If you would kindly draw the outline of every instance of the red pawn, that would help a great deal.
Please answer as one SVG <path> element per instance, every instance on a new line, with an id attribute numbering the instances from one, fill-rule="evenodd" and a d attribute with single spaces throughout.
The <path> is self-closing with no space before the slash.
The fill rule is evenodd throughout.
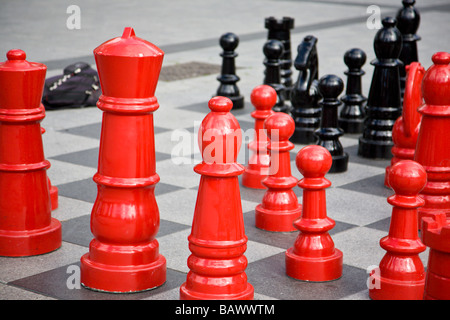
<path id="1" fill-rule="evenodd" d="M 159 177 L 155 170 L 155 155 L 153 113 L 160 107 L 155 96 L 155 92 L 164 54 L 160 49 L 149 42 L 135 36 L 134 29 L 126 27 L 122 36 L 107 41 L 94 50 L 102 91 L 97 106 L 103 113 L 98 166 L 98 170 L 93 179 L 97 183 L 98 194 L 91 213 L 91 230 L 94 238 L 90 243 L 89 252 L 81 257 L 81 282 L 85 287 L 101 291 L 126 293 L 147 290 L 164 284 L 166 277 L 166 258 L 159 254 L 159 242 L 155 239 L 159 226 L 159 213 L 154 192 Z"/>
<path id="2" fill-rule="evenodd" d="M 255 209 L 255 223 L 256 227 L 264 230 L 276 232 L 288 232 L 297 230 L 292 223 L 301 216 L 302 207 L 298 202 L 297 196 L 292 189 L 298 183 L 298 179 L 291 175 L 290 155 L 289 151 L 294 148 L 294 144 L 288 140 L 294 132 L 295 128 L 295 124 L 291 116 L 281 112 L 277 112 L 266 119 L 264 123 L 264 127 L 267 131 L 269 139 L 268 149 L 270 154 L 270 165 L 268 177 L 264 179 L 262 183 L 268 188 L 263 197 L 262 202 Z"/>
<path id="3" fill-rule="evenodd" d="M 249 143 L 248 147 L 251 153 L 248 164 L 242 176 L 242 183 L 245 187 L 257 189 L 265 189 L 266 187 L 262 184 L 262 180 L 267 177 L 269 171 L 270 161 L 270 157 L 267 149 L 268 139 L 264 129 L 264 122 L 269 116 L 273 114 L 272 107 L 276 104 L 277 98 L 277 93 L 273 88 L 267 85 L 261 85 L 254 88 L 250 96 L 252 104 L 253 104 L 256 110 L 251 113 L 252 116 L 255 120 L 254 131 L 255 129 L 255 136 L 253 141 Z"/>
<path id="4" fill-rule="evenodd" d="M 199 144 L 203 159 L 202 163 L 195 166 L 194 170 L 201 175 L 191 232 L 188 238 L 191 254 L 188 259 L 187 263 L 190 270 L 185 283 L 180 288 L 180 299 L 213 300 L 224 299 L 228 300 L 253 299 L 254 289 L 247 281 L 245 270 L 247 266 L 247 258 L 243 255 L 247 248 L 247 239 L 244 226 L 242 211 L 238 176 L 244 171 L 244 167 L 236 161 L 242 140 L 242 134 L 237 120 L 230 112 L 233 105 L 232 101 L 225 97 L 218 96 L 211 99 L 208 105 L 211 111 L 204 119 L 199 130 Z"/>
<path id="5" fill-rule="evenodd" d="M 45 80 L 46 66 L 40 63 L 28 62 L 24 51 L 16 49 L 7 53 L 7 61 L 0 64 L 0 256 L 28 256 L 42 254 L 58 249 L 61 245 L 61 225 L 59 221 L 51 217 L 51 204 L 48 180 L 46 172 L 50 165 L 44 156 L 41 127 L 40 122 L 45 118 L 45 109 L 41 103 L 41 99 Z"/>
<path id="6" fill-rule="evenodd" d="M 406 67 L 407 74 L 403 102 L 402 116 L 398 118 L 394 124 L 392 132 L 392 139 L 394 144 L 391 150 L 393 157 L 390 166 L 386 167 L 385 178 L 385 186 L 389 188 L 388 179 L 389 171 L 392 165 L 401 160 L 413 160 L 420 126 L 421 115 L 418 111 L 418 108 L 423 104 L 422 91 L 422 80 L 425 73 L 425 70 L 419 62 L 413 62 Z"/>
<path id="7" fill-rule="evenodd" d="M 369 289 L 369 296 L 375 300 L 422 300 L 425 282 L 425 270 L 419 254 L 427 249 L 419 238 L 417 224 L 417 208 L 423 205 L 424 201 L 418 195 L 425 185 L 427 180 L 426 171 L 420 164 L 411 160 L 401 160 L 392 166 L 388 177 L 391 188 L 395 191 L 395 195 L 389 197 L 388 202 L 393 206 L 389 232 L 388 236 L 381 239 L 380 244 L 383 249 L 387 251 L 379 265 L 379 269 L 374 270 L 371 276 L 374 287 Z"/>
<path id="8" fill-rule="evenodd" d="M 331 187 L 331 182 L 324 177 L 326 173 L 330 170 L 332 163 L 332 158 L 330 152 L 322 146 L 315 145 L 311 145 L 301 149 L 297 155 L 296 160 L 297 168 L 304 177 L 298 184 L 303 190 L 303 210 L 302 217 L 293 223 L 300 232 L 293 246 L 286 251 L 286 274 L 291 277 L 299 280 L 310 281 L 330 281 L 340 278 L 342 274 L 343 264 L 343 255 L 341 251 L 335 248 L 334 242 L 328 232 L 335 226 L 335 221 L 327 216 L 325 188 Z"/>
<path id="9" fill-rule="evenodd" d="M 418 162 L 424 167 L 427 172 L 427 183 L 420 196 L 425 200 L 425 205 L 418 209 L 419 223 L 422 217 L 427 216 L 431 217 L 444 211 L 450 218 L 450 140 L 449 136 L 450 120 L 450 53 L 444 52 L 438 52 L 433 55 L 432 60 L 434 64 L 429 68 L 424 76 L 422 83 L 422 92 L 425 103 L 418 111 L 422 114 L 422 118 L 416 147 L 414 160 Z"/>
<path id="10" fill-rule="evenodd" d="M 447 218 L 445 213 L 438 213 L 432 217 L 424 217 L 422 223 L 422 239 L 425 245 L 429 247 L 429 252 L 427 270 L 425 283 L 424 296 L 424 300 L 450 300 L 450 222 Z"/>

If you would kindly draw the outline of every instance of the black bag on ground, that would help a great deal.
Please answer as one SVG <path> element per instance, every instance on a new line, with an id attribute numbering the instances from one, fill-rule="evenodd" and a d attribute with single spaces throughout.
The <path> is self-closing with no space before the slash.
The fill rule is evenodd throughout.
<path id="1" fill-rule="evenodd" d="M 95 106 L 101 93 L 101 90 L 97 71 L 90 67 L 90 65 L 84 62 L 78 62 L 66 67 L 62 75 L 51 77 L 45 80 L 42 102 L 46 110 L 51 110 L 67 108 L 80 108 L 90 106 Z"/>

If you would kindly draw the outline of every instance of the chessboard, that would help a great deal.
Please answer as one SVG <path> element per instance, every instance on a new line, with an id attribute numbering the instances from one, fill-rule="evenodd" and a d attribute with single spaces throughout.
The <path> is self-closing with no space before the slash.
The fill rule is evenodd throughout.
<path id="1" fill-rule="evenodd" d="M 219 84 L 217 78 L 220 68 L 218 39 L 223 31 L 218 31 L 216 40 L 207 39 L 189 43 L 160 45 L 166 53 L 156 94 L 160 107 L 154 112 L 156 170 L 161 179 L 154 189 L 160 215 L 160 227 L 156 237 L 160 246 L 160 253 L 167 259 L 167 282 L 156 289 L 136 293 L 120 294 L 92 291 L 79 284 L 80 257 L 89 251 L 89 243 L 93 237 L 90 230 L 90 214 L 97 195 L 97 187 L 92 178 L 97 170 L 102 117 L 102 111 L 95 106 L 47 111 L 46 116 L 42 123 L 45 155 L 52 165 L 47 172 L 52 184 L 59 189 L 58 208 L 52 211 L 52 216 L 62 223 L 62 246 L 55 251 L 43 255 L 16 258 L 0 257 L 0 299 L 37 300 L 55 299 L 62 300 L 179 300 L 179 287 L 185 282 L 188 271 L 187 259 L 190 254 L 187 239 L 190 233 L 200 177 L 192 168 L 202 160 L 197 145 L 197 132 L 201 122 L 208 112 L 208 100 L 214 96 Z M 293 245 L 299 232 L 270 232 L 255 228 L 255 208 L 261 201 L 265 191 L 240 187 L 242 208 L 248 242 L 245 254 L 248 260 L 246 271 L 249 283 L 255 288 L 255 300 L 370 300 L 368 293 L 370 271 L 377 266 L 385 253 L 378 242 L 388 234 L 392 207 L 386 201 L 393 191 L 384 186 L 385 169 L 391 161 L 368 159 L 358 156 L 358 134 L 346 134 L 339 139 L 349 156 L 348 171 L 341 173 L 330 173 L 325 176 L 333 184 L 326 191 L 327 213 L 336 223 L 330 234 L 337 248 L 343 252 L 343 272 L 341 278 L 327 282 L 310 282 L 295 280 L 285 274 L 285 251 Z M 331 1 L 319 1 L 314 10 L 337 8 L 335 19 L 296 28 L 291 36 L 294 49 L 307 33 L 319 37 L 320 75 L 333 73 L 345 79 L 344 72 L 346 68 L 342 59 L 344 52 L 352 47 L 360 47 L 366 51 L 369 63 L 374 57 L 372 43 L 375 30 L 354 27 L 365 23 L 367 16 L 360 17 L 359 9 L 367 7 L 358 1 L 335 4 Z M 232 111 L 244 132 L 249 132 L 254 127 L 254 120 L 250 115 L 254 108 L 250 102 L 250 91 L 262 82 L 264 72 L 262 48 L 266 33 L 262 26 L 260 31 L 241 35 L 241 41 L 237 49 L 236 71 L 241 80 L 237 83 L 245 100 L 245 108 Z M 431 64 L 431 54 L 438 50 L 429 45 L 444 32 L 434 24 L 433 17 L 448 22 L 448 5 L 434 4 L 423 9 L 421 31 L 425 35 L 419 56 L 427 69 Z M 237 162 L 245 165 L 250 157 L 247 145 L 253 137 L 245 135 Z M 47 76 L 59 74 L 66 61 L 56 60 L 46 62 L 49 67 Z M 373 68 L 368 62 L 363 68 L 366 72 L 363 81 L 364 96 L 368 94 Z M 295 165 L 295 156 L 304 145 L 296 144 L 291 153 L 292 174 L 298 179 L 302 178 Z M 120 35 L 104 32 L 95 36 L 98 44 Z M 401 3 L 394 6 L 391 1 L 384 12 L 395 14 Z M 95 67 L 93 56 L 81 56 L 70 61 L 86 60 Z M 428 257 L 428 249 L 419 255 L 426 267 Z M 302 189 L 294 187 L 300 203 L 302 199 Z M 143 30 L 135 28 L 137 37 Z M 27 60 L 34 61 L 33 56 L 28 56 Z M 354 18 L 344 16 L 352 13 Z M 153 40 L 143 35 L 149 42 Z"/>

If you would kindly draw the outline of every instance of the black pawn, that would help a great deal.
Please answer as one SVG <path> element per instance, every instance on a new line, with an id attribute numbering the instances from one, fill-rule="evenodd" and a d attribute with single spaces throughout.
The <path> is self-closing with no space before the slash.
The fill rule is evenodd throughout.
<path id="1" fill-rule="evenodd" d="M 274 39 L 282 42 L 284 49 L 282 56 L 280 57 L 281 63 L 280 70 L 281 78 L 281 82 L 286 88 L 286 97 L 289 97 L 290 91 L 293 84 L 292 79 L 292 58 L 291 49 L 290 30 L 294 28 L 294 19 L 290 17 L 284 17 L 281 19 L 277 19 L 273 17 L 265 18 L 265 28 L 268 29 L 268 34 L 267 39 L 270 40 Z"/>
<path id="2" fill-rule="evenodd" d="M 405 67 L 413 62 L 418 62 L 418 56 L 417 43 L 421 38 L 416 33 L 419 27 L 420 21 L 420 13 L 414 8 L 415 0 L 402 0 L 403 8 L 398 11 L 396 18 L 397 22 L 398 22 L 397 27 L 402 35 L 402 47 L 399 58 L 403 63 L 399 70 L 400 72 L 401 96 L 403 98 L 405 88 L 406 76 L 406 71 Z"/>
<path id="3" fill-rule="evenodd" d="M 216 93 L 217 96 L 223 96 L 228 98 L 232 100 L 233 104 L 233 109 L 240 109 L 244 108 L 244 97 L 240 95 L 240 91 L 236 84 L 240 79 L 236 74 L 235 69 L 235 59 L 238 54 L 234 51 L 237 47 L 239 43 L 239 37 L 233 33 L 227 33 L 222 35 L 219 42 L 223 50 L 224 51 L 220 54 L 222 58 L 222 63 L 221 74 L 216 78 L 220 83 L 219 87 Z"/>
<path id="4" fill-rule="evenodd" d="M 396 20 L 390 16 L 382 20 L 383 28 L 378 31 L 374 40 L 374 47 L 376 58 L 370 63 L 374 66 L 374 70 L 366 109 L 367 115 L 362 136 L 359 139 L 359 144 L 358 155 L 367 158 L 392 159 L 391 149 L 393 145 L 392 136 L 392 129 L 395 122 L 401 114 L 401 102 L 400 91 L 399 66 L 403 63 L 398 59 L 402 44 L 402 37 L 400 32 L 396 27 Z"/>
<path id="5" fill-rule="evenodd" d="M 364 127 L 365 111 L 364 109 L 367 98 L 362 95 L 362 90 L 361 79 L 365 72 L 361 68 L 366 61 L 366 55 L 364 51 L 358 48 L 354 48 L 347 51 L 344 55 L 344 61 L 348 68 L 348 69 L 345 73 L 347 77 L 346 94 L 341 99 L 343 106 L 340 113 L 339 124 L 340 128 L 342 128 L 345 133 L 362 133 Z"/>
<path id="6" fill-rule="evenodd" d="M 316 139 L 314 132 L 318 129 L 320 125 L 321 109 L 319 105 L 320 95 L 318 88 L 318 55 L 316 46 L 318 39 L 310 35 L 304 38 L 297 48 L 297 56 L 294 62 L 294 66 L 298 72 L 298 77 L 293 87 L 290 95 L 290 99 L 292 107 L 291 112 L 293 118 L 295 122 L 295 130 L 290 140 L 292 143 L 309 144 L 315 143 Z"/>
<path id="7" fill-rule="evenodd" d="M 280 58 L 283 53 L 284 48 L 282 42 L 278 40 L 273 39 L 266 42 L 263 48 L 263 52 L 265 56 L 264 64 L 266 68 L 265 71 L 264 84 L 268 85 L 275 89 L 277 93 L 277 101 L 275 105 L 272 110 L 276 112 L 281 112 L 288 113 L 288 108 L 285 104 L 286 96 L 286 87 L 281 83 L 280 70 Z"/>
<path id="8" fill-rule="evenodd" d="M 334 173 L 343 172 L 347 171 L 349 155 L 344 150 L 338 138 L 344 134 L 342 129 L 338 127 L 338 108 L 341 104 L 338 96 L 342 93 L 344 86 L 342 79 L 335 75 L 326 75 L 319 80 L 319 90 L 323 98 L 323 100 L 319 103 L 322 108 L 321 125 L 319 129 L 314 132 L 318 138 L 317 144 L 327 149 L 330 153 L 333 160 L 331 168 L 329 172 Z"/>

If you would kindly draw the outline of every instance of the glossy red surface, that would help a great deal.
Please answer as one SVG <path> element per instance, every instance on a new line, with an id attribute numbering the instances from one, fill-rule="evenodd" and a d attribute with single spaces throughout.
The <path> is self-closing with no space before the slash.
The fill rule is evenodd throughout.
<path id="1" fill-rule="evenodd" d="M 266 119 L 264 123 L 264 127 L 267 131 L 269 142 L 267 148 L 270 154 L 270 161 L 269 174 L 262 182 L 267 188 L 267 189 L 260 204 L 255 209 L 255 226 L 261 229 L 274 232 L 288 232 L 297 230 L 294 226 L 293 222 L 301 216 L 302 208 L 293 189 L 299 181 L 291 174 L 290 151 L 294 148 L 294 144 L 289 140 L 295 129 L 295 123 L 291 116 L 281 112 L 277 112 Z"/>
<path id="2" fill-rule="evenodd" d="M 250 98 L 255 110 L 250 114 L 255 120 L 254 130 L 255 130 L 254 140 L 249 143 L 248 147 L 250 151 L 250 157 L 248 163 L 242 176 L 242 185 L 249 188 L 260 189 L 265 189 L 266 187 L 262 184 L 262 180 L 266 178 L 269 172 L 270 160 L 270 156 L 268 150 L 267 150 L 268 138 L 264 128 L 264 122 L 269 116 L 273 114 L 272 107 L 276 104 L 277 96 L 276 90 L 267 85 L 261 85 L 253 88 Z"/>
<path id="3" fill-rule="evenodd" d="M 240 127 L 235 117 L 229 112 L 233 105 L 232 101 L 225 97 L 214 97 L 209 102 L 210 113 L 205 117 L 199 130 L 199 146 L 204 160 L 193 169 L 201 175 L 191 232 L 188 238 L 191 254 L 188 259 L 187 263 L 190 270 L 185 281 L 180 288 L 180 299 L 187 300 L 224 300 L 253 299 L 254 289 L 247 281 L 245 270 L 247 266 L 247 258 L 243 255 L 247 247 L 247 240 L 244 227 L 238 177 L 244 171 L 244 167 L 236 162 L 241 142 Z"/>
<path id="4" fill-rule="evenodd" d="M 450 300 L 450 221 L 444 212 L 435 214 L 433 217 L 423 217 L 422 228 L 422 239 L 425 245 L 429 247 L 429 252 L 426 276 L 424 294 L 424 300 Z"/>
<path id="5" fill-rule="evenodd" d="M 419 108 L 422 118 L 417 141 L 414 160 L 420 163 L 427 170 L 428 181 L 420 196 L 425 200 L 425 205 L 418 210 L 419 216 L 419 222 L 422 217 L 431 216 L 444 211 L 450 217 L 450 141 L 449 137 L 450 119 L 450 53 L 444 52 L 438 52 L 433 55 L 432 60 L 434 64 L 429 68 L 424 76 L 422 83 L 422 93 L 424 98 L 425 104 Z"/>
<path id="6" fill-rule="evenodd" d="M 418 111 L 418 108 L 423 104 L 422 89 L 422 82 L 425 70 L 419 62 L 413 62 L 406 68 L 407 72 L 403 103 L 402 116 L 397 119 L 393 127 L 392 134 L 392 139 L 394 144 L 391 150 L 393 157 L 391 160 L 391 164 L 386 168 L 385 179 L 385 186 L 389 187 L 388 182 L 388 178 L 390 167 L 400 160 L 413 160 L 420 126 L 421 115 Z"/>
<path id="7" fill-rule="evenodd" d="M 159 227 L 159 212 L 154 192 L 155 185 L 160 181 L 155 166 L 155 155 L 153 113 L 160 106 L 154 96 L 164 53 L 152 44 L 135 36 L 133 28 L 125 28 L 123 35 L 106 42 L 94 50 L 98 70 L 103 93 L 97 104 L 98 108 L 103 111 L 102 128 L 100 142 L 98 170 L 93 179 L 97 184 L 98 194 L 91 213 L 91 228 L 94 238 L 90 243 L 89 252 L 81 257 L 81 283 L 88 288 L 110 292 L 133 292 L 151 289 L 162 285 L 166 280 L 166 261 L 164 256 L 159 253 L 159 245 L 156 237 Z"/>
<path id="8" fill-rule="evenodd" d="M 58 249 L 61 245 L 61 225 L 59 221 L 51 217 L 51 204 L 48 180 L 46 172 L 50 165 L 44 156 L 42 137 L 42 130 L 39 124 L 45 116 L 45 110 L 41 103 L 41 98 L 47 69 L 45 65 L 27 61 L 25 52 L 16 48 L 7 53 L 7 61 L 0 63 L 0 208 L 0 256 L 28 256 L 46 253 Z"/>
<path id="9" fill-rule="evenodd" d="M 426 184 L 427 176 L 425 169 L 417 162 L 410 160 L 400 160 L 392 166 L 388 177 L 391 188 L 395 191 L 395 195 L 389 197 L 388 202 L 393 206 L 390 224 L 389 234 L 380 240 L 380 245 L 386 252 L 379 265 L 379 270 L 371 274 L 371 282 L 375 284 L 369 291 L 369 296 L 375 300 L 422 300 L 425 282 L 425 270 L 419 254 L 427 249 L 419 237 L 417 225 L 418 223 L 417 208 L 424 205 L 424 200 L 418 195 Z"/>
<path id="10" fill-rule="evenodd" d="M 328 150 L 323 147 L 316 145 L 311 145 L 301 149 L 296 157 L 296 164 L 299 171 L 304 177 L 298 184 L 303 190 L 303 200 L 302 204 L 303 208 L 302 216 L 293 224 L 300 232 L 293 246 L 286 251 L 285 261 L 286 267 L 286 274 L 291 277 L 299 280 L 310 281 L 329 281 L 337 279 L 342 276 L 343 261 L 343 255 L 341 251 L 335 247 L 334 242 L 328 232 L 335 226 L 335 222 L 327 216 L 325 189 L 331 186 L 331 182 L 324 177 L 326 173 L 330 170 L 332 163 L 332 157 Z"/>

